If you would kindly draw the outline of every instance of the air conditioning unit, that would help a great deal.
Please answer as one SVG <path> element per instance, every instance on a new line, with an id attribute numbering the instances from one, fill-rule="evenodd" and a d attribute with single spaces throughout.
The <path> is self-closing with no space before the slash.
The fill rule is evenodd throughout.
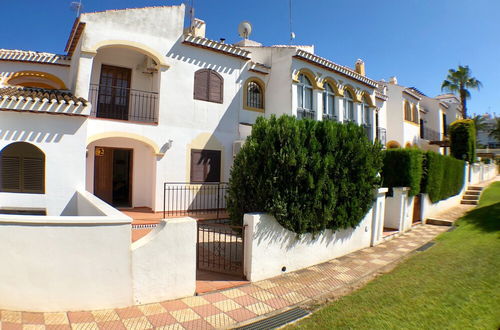
<path id="1" fill-rule="evenodd" d="M 241 148 L 245 142 L 246 141 L 240 140 L 238 140 L 233 142 L 233 157 L 234 159 L 239 152 Z"/>

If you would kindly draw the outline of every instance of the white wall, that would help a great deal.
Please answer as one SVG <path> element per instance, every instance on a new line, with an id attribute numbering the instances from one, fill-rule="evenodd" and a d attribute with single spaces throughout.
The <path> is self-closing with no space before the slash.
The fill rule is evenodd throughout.
<path id="1" fill-rule="evenodd" d="M 24 207 L 47 208 L 47 215 L 60 215 L 72 196 L 75 190 L 84 189 L 85 163 L 86 118 L 87 117 L 44 114 L 37 114 L 2 111 L 0 115 L 0 151 L 9 144 L 16 142 L 27 142 L 33 144 L 45 153 L 45 195 L 35 194 L 0 193 L 0 207 Z"/>
<path id="2" fill-rule="evenodd" d="M 339 230 L 335 232 L 328 230 L 314 236 L 310 234 L 305 234 L 298 238 L 296 234 L 282 227 L 272 215 L 255 213 L 245 214 L 244 218 L 245 232 L 245 255 L 244 268 L 247 279 L 251 281 L 259 281 L 279 275 L 283 273 L 282 268 L 286 266 L 286 273 L 324 262 L 347 254 L 371 245 L 373 221 L 380 217 L 373 217 L 373 207 L 365 216 L 358 226 L 353 229 Z"/>
<path id="3" fill-rule="evenodd" d="M 401 231 L 403 231 L 406 229 L 405 222 L 408 216 L 408 192 L 410 188 L 406 187 L 393 187 L 393 196 L 386 198 L 385 204 L 384 227 L 391 228 Z"/>
<path id="4" fill-rule="evenodd" d="M 0 309 L 31 311 L 86 310 L 128 306 L 132 304 L 132 279 L 130 275 L 131 263 L 130 239 L 131 235 L 131 219 L 110 207 L 87 192 L 79 192 L 77 209 L 83 213 L 92 214 L 87 216 L 47 217 L 41 216 L 0 215 L 0 258 L 7 267 L 0 267 Z M 88 203 L 95 205 L 89 208 Z M 107 216 L 99 216 L 102 212 Z"/>
<path id="5" fill-rule="evenodd" d="M 194 294 L 196 286 L 196 261 L 197 227 L 196 220 L 189 218 L 163 220 L 151 233 L 132 244 L 132 255 L 133 265 L 132 269 L 134 285 L 134 304 L 143 304 L 179 298 Z"/>

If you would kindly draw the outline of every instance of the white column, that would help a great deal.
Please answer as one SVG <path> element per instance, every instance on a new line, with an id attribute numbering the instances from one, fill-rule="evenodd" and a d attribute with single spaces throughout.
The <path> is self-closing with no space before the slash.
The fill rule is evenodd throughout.
<path id="1" fill-rule="evenodd" d="M 343 98 L 339 96 L 336 96 L 335 99 L 335 109 L 338 121 L 341 122 L 344 120 L 344 105 Z"/>
<path id="2" fill-rule="evenodd" d="M 323 99 L 322 97 L 323 91 L 318 89 L 315 89 L 313 92 L 313 108 L 316 112 L 316 120 L 322 120 L 323 108 Z"/>
<path id="3" fill-rule="evenodd" d="M 297 86 L 296 84 L 292 84 L 292 90 L 291 97 L 292 95 L 291 104 L 292 108 L 291 108 L 289 113 L 288 114 L 293 116 L 297 116 L 297 109 L 298 105 L 297 98 Z"/>
<path id="4" fill-rule="evenodd" d="M 78 61 L 78 67 L 76 77 L 75 91 L 74 92 L 76 97 L 82 97 L 88 100 L 89 98 L 89 92 L 91 80 L 93 61 L 95 53 L 86 53 L 82 52 Z"/>

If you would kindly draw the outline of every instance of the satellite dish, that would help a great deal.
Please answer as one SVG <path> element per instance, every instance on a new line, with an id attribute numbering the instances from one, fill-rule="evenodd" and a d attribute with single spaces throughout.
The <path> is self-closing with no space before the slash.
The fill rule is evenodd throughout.
<path id="1" fill-rule="evenodd" d="M 252 27 L 249 21 L 244 21 L 240 23 L 238 27 L 238 32 L 241 37 L 245 39 L 248 39 L 252 31 Z"/>

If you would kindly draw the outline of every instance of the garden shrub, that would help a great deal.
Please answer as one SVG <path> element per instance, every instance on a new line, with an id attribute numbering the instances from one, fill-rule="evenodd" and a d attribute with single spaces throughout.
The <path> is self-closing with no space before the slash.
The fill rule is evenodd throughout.
<path id="1" fill-rule="evenodd" d="M 423 171 L 424 174 L 422 179 L 421 192 L 428 194 L 430 199 L 433 203 L 446 199 L 459 193 L 462 189 L 464 182 L 464 168 L 465 162 L 449 156 L 445 156 L 431 151 L 429 151 L 424 154 Z"/>
<path id="2" fill-rule="evenodd" d="M 422 162 L 423 160 L 422 151 L 416 148 L 407 148 L 403 149 L 397 149 L 385 150 L 383 153 L 382 186 L 391 188 L 396 187 L 410 187 L 409 195 L 414 196 L 420 192 L 420 186 L 422 175 Z"/>
<path id="3" fill-rule="evenodd" d="M 450 147 L 452 156 L 458 159 L 467 161 L 470 163 L 474 163 L 476 160 L 475 150 L 476 148 L 476 138 L 475 125 L 473 119 L 466 119 L 462 120 L 458 120 L 454 122 L 450 126 Z"/>
<path id="4" fill-rule="evenodd" d="M 356 227 L 371 207 L 374 199 L 374 192 L 380 180 L 378 176 L 381 166 L 381 145 L 370 142 L 367 138 L 362 127 L 352 123 L 344 124 L 332 121 L 299 120 L 290 116 L 273 117 L 269 119 L 259 117 L 253 127 L 252 132 L 236 157 L 231 172 L 227 200 L 228 209 L 232 220 L 241 223 L 245 213 L 254 212 L 264 212 L 273 215 L 283 227 L 298 234 L 319 232 L 325 229 L 336 229 Z"/>

